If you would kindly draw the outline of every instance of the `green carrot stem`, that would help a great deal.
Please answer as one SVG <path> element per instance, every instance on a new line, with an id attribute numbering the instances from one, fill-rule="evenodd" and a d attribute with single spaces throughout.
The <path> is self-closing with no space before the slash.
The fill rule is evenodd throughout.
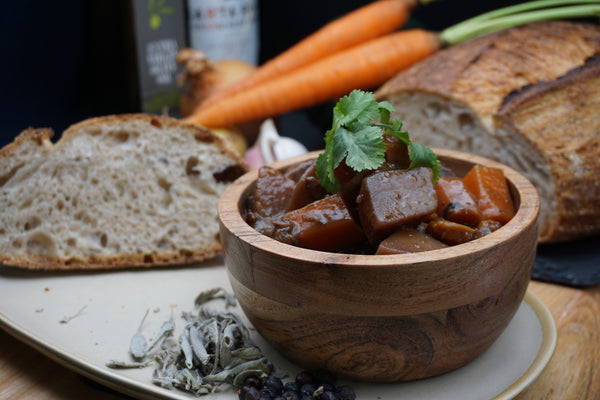
<path id="1" fill-rule="evenodd" d="M 527 12 L 513 13 L 507 15 L 473 22 L 473 20 L 469 19 L 443 30 L 440 34 L 440 38 L 445 45 L 449 46 L 464 42 L 475 37 L 501 30 L 538 21 L 558 19 L 581 18 L 600 16 L 600 2 L 596 1 L 594 5 L 575 5 L 537 10 Z"/>
<path id="2" fill-rule="evenodd" d="M 496 18 L 538 9 L 560 6 L 591 4 L 600 4 L 600 0 L 534 0 L 490 11 L 473 17 L 461 22 L 460 25 L 471 23 L 475 23 Z"/>

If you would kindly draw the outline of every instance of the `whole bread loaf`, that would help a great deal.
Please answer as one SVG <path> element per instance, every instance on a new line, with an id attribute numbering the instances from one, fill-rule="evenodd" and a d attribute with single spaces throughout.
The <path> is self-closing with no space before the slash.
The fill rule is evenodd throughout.
<path id="1" fill-rule="evenodd" d="M 442 51 L 398 75 L 383 85 L 376 93 L 377 99 L 390 101 L 397 111 L 394 116 L 402 120 L 415 141 L 434 147 L 452 148 L 485 156 L 502 162 L 524 173 L 538 189 L 541 200 L 539 242 L 564 241 L 600 232 L 600 26 L 584 23 L 554 21 L 531 24 L 491 34 Z"/>
<path id="2" fill-rule="evenodd" d="M 217 201 L 224 188 L 246 168 L 238 155 L 225 146 L 220 138 L 208 131 L 170 118 L 138 114 L 129 114 L 89 119 L 70 127 L 55 144 L 50 141 L 53 131 L 46 129 L 27 129 L 0 152 L 0 262 L 7 265 L 38 269 L 91 269 L 180 264 L 200 261 L 218 255 L 222 249 L 218 240 Z"/>

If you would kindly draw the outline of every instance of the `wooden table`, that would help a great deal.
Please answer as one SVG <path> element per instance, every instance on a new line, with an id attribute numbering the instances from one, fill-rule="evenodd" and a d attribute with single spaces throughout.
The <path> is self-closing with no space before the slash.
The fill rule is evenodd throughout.
<path id="1" fill-rule="evenodd" d="M 600 286 L 583 290 L 532 281 L 530 289 L 541 298 L 551 311 L 558 329 L 558 339 L 556 351 L 551 362 L 538 380 L 517 398 L 518 400 L 549 399 L 573 400 L 600 399 Z M 84 398 L 88 400 L 121 400 L 129 398 L 103 387 L 63 367 L 0 330 L 0 400 L 79 400 Z"/>

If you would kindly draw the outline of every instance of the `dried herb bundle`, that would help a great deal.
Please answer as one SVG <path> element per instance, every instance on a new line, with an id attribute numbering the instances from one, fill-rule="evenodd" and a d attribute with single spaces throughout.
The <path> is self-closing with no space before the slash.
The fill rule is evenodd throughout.
<path id="1" fill-rule="evenodd" d="M 252 341 L 248 329 L 237 314 L 227 311 L 216 311 L 208 309 L 205 304 L 216 299 L 224 300 L 227 307 L 235 305 L 235 298 L 220 287 L 200 293 L 194 301 L 195 310 L 191 312 L 184 312 L 182 316 L 185 325 L 177 340 L 174 336 L 175 325 L 173 319 L 166 321 L 152 341 L 144 350 L 136 349 L 134 362 L 109 361 L 106 365 L 112 368 L 141 368 L 154 364 L 155 368 L 152 378 L 154 384 L 170 389 L 177 388 L 199 396 L 217 391 L 221 385 L 227 384 L 240 387 L 248 376 L 254 376 L 264 380 L 270 376 L 274 366 L 264 357 L 261 351 Z M 141 327 L 134 335 L 140 343 Z M 151 352 L 159 343 L 160 347 Z"/>

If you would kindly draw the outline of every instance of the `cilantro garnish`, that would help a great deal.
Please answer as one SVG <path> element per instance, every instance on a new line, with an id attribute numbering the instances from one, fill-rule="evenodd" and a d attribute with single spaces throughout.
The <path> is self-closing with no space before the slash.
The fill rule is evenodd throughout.
<path id="1" fill-rule="evenodd" d="M 390 122 L 390 114 L 396 109 L 387 101 L 377 102 L 373 93 L 358 90 L 354 90 L 348 95 L 341 98 L 333 109 L 333 119 L 332 128 L 325 133 L 325 150 L 317 158 L 316 173 L 322 186 L 331 193 L 337 192 L 341 186 L 334 173 L 335 169 L 345 160 L 346 165 L 358 172 L 378 168 L 384 163 L 386 149 L 383 136 L 384 132 L 394 135 L 407 145 L 411 162 L 409 168 L 422 166 L 432 168 L 434 175 L 434 182 L 439 176 L 440 164 L 432 150 L 426 146 L 410 142 L 409 133 L 402 130 L 402 122 L 396 119 Z"/>

